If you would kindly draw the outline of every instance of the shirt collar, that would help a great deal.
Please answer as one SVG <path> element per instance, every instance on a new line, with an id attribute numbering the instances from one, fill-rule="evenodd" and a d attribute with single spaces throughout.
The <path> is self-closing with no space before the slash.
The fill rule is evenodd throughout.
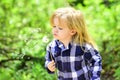
<path id="1" fill-rule="evenodd" d="M 58 45 L 58 47 L 62 49 L 63 50 L 61 51 L 70 49 L 73 43 L 74 42 L 70 42 L 66 48 L 63 43 L 58 40 L 56 40 L 56 41 Z"/>

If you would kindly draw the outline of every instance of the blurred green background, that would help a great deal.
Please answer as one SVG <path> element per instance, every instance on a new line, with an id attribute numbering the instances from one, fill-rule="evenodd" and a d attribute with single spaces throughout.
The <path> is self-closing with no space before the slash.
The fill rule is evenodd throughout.
<path id="1" fill-rule="evenodd" d="M 71 6 L 82 11 L 85 17 L 86 22 L 90 33 L 96 42 L 99 48 L 100 53 L 102 57 L 103 68 L 101 78 L 101 80 L 120 80 L 120 27 L 120 0 L 0 0 L 0 80 L 56 80 L 55 74 L 49 75 L 46 71 L 44 67 L 44 59 L 46 46 L 51 40 L 52 39 L 51 28 L 49 21 L 50 17 L 54 10 L 60 7 Z"/>

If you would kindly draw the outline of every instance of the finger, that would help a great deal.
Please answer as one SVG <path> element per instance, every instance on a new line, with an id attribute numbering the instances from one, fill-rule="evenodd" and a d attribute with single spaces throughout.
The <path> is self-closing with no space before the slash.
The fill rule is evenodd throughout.
<path id="1" fill-rule="evenodd" d="M 53 67 L 49 70 L 54 71 L 55 71 L 55 69 L 57 68 Z"/>
<path id="2" fill-rule="evenodd" d="M 51 64 L 50 65 L 49 63 L 48 68 L 50 71 L 55 71 L 55 65 Z"/>
<path id="3" fill-rule="evenodd" d="M 49 70 L 50 69 L 55 66 L 53 65 L 55 64 L 50 63 L 48 65 Z"/>
<path id="4" fill-rule="evenodd" d="M 48 66 L 52 65 L 54 63 L 52 61 L 48 63 Z"/>
<path id="5" fill-rule="evenodd" d="M 55 67 L 55 64 L 51 64 L 50 63 L 49 68 L 51 68 Z"/>
<path id="6" fill-rule="evenodd" d="M 52 66 L 56 65 L 55 64 L 55 63 L 56 62 L 52 61 L 47 65 Z"/>
<path id="7" fill-rule="evenodd" d="M 54 63 L 55 63 L 53 59 L 51 62 Z"/>
<path id="8" fill-rule="evenodd" d="M 55 71 L 55 67 L 52 67 L 48 69 L 51 71 Z"/>

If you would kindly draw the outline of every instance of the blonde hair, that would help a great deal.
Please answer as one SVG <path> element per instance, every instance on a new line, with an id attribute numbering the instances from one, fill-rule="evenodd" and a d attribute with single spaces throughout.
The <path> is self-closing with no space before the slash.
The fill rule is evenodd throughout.
<path id="1" fill-rule="evenodd" d="M 97 48 L 94 42 L 91 38 L 89 34 L 88 33 L 86 25 L 84 19 L 82 12 L 78 11 L 80 10 L 75 10 L 74 8 L 70 7 L 66 7 L 64 8 L 59 8 L 55 11 L 51 17 L 50 22 L 53 27 L 54 25 L 54 18 L 57 17 L 58 18 L 60 23 L 62 24 L 62 18 L 66 19 L 65 20 L 65 22 L 69 29 L 73 29 L 76 30 L 76 33 L 73 37 L 73 38 L 75 42 L 80 44 L 82 46 L 86 43 L 90 44 L 95 48 Z"/>

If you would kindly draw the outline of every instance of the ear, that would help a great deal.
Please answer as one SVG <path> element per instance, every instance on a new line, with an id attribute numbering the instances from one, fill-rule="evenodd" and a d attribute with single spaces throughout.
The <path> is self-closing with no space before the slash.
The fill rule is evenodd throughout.
<path id="1" fill-rule="evenodd" d="M 74 35 L 76 32 L 76 30 L 71 30 L 71 35 Z"/>

